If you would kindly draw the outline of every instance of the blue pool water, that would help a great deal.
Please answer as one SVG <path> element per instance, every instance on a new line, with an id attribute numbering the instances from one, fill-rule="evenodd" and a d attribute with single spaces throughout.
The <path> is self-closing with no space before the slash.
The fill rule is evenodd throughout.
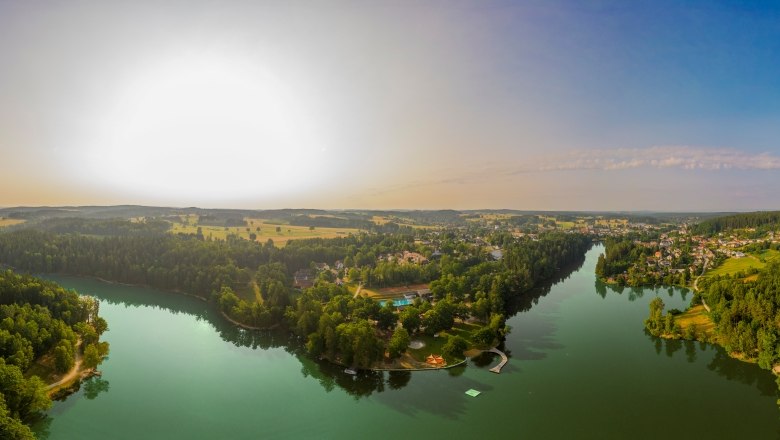
<path id="1" fill-rule="evenodd" d="M 413 301 L 413 300 L 408 299 L 404 298 L 399 299 L 393 300 L 393 304 L 395 307 L 412 305 Z M 388 301 L 386 300 L 382 300 L 381 302 L 380 300 L 380 305 L 384 306 L 384 304 Z"/>

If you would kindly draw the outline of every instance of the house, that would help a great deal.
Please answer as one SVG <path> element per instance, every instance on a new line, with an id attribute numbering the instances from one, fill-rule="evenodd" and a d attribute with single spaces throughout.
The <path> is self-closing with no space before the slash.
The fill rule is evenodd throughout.
<path id="1" fill-rule="evenodd" d="M 433 296 L 431 290 L 427 288 L 423 288 L 425 289 L 420 289 L 416 291 L 416 294 L 421 298 L 429 301 L 431 300 Z"/>
<path id="2" fill-rule="evenodd" d="M 294 280 L 293 287 L 299 289 L 303 289 L 312 287 L 314 282 L 314 273 L 309 269 L 300 269 L 294 273 Z"/>
<path id="3" fill-rule="evenodd" d="M 503 253 L 501 249 L 496 249 L 490 252 L 491 257 L 495 260 L 501 260 L 503 257 Z"/>

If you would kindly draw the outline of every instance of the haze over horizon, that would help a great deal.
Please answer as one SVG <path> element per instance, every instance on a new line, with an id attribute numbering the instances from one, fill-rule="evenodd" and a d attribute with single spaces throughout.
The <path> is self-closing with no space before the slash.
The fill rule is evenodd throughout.
<path id="1" fill-rule="evenodd" d="M 362 209 L 470 209 L 670 211 L 738 211 L 780 208 L 780 82 L 780 6 L 772 2 L 624 2 L 529 1 L 393 2 L 51 2 L 0 1 L 0 206 L 109 205 L 125 204 L 263 209 L 292 207 Z"/>

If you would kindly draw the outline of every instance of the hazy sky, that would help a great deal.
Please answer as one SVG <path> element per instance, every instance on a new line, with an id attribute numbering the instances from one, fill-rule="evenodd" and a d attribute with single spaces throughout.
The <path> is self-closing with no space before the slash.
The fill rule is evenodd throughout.
<path id="1" fill-rule="evenodd" d="M 0 205 L 133 204 L 216 207 L 419 208 L 501 208 L 575 210 L 725 210 L 780 209 L 780 8 L 755 2 L 577 1 L 281 1 L 277 2 L 181 1 L 0 1 Z"/>

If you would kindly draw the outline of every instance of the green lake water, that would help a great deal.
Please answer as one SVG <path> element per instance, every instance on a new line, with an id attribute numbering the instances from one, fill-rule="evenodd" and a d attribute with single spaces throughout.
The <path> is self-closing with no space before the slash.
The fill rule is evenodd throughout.
<path id="1" fill-rule="evenodd" d="M 334 366 L 307 358 L 297 341 L 282 333 L 257 333 L 235 329 L 198 299 L 144 288 L 114 285 L 88 279 L 53 276 L 47 278 L 101 299 L 100 313 L 109 323 L 110 356 L 101 367 L 103 377 L 85 382 L 80 391 L 54 406 L 35 430 L 42 439 L 329 439 L 475 438 L 602 439 L 780 438 L 780 420 L 774 376 L 758 367 L 728 358 L 722 349 L 701 343 L 659 340 L 644 333 L 642 323 L 648 312 L 648 301 L 658 294 L 669 307 L 684 309 L 692 293 L 666 289 L 627 289 L 619 293 L 595 282 L 594 267 L 602 246 L 590 249 L 583 263 L 549 286 L 538 289 L 517 305 L 518 313 L 507 322 L 513 328 L 503 347 L 511 359 L 500 375 L 488 371 L 499 359 L 489 354 L 449 371 L 347 375 Z M 464 392 L 473 388 L 483 393 L 469 398 Z"/>

